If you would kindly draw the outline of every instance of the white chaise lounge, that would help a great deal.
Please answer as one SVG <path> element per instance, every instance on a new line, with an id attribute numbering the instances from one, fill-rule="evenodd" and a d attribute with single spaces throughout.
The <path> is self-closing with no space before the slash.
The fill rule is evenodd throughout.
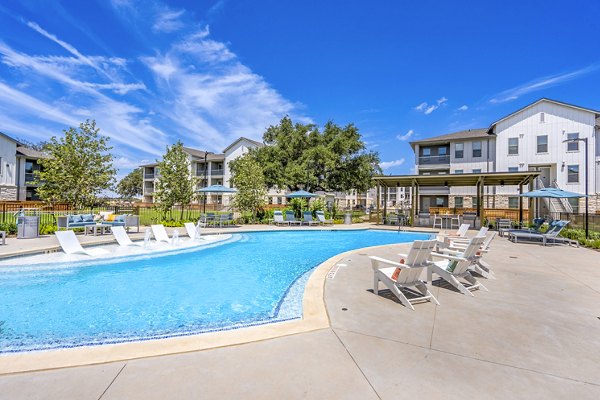
<path id="1" fill-rule="evenodd" d="M 185 222 L 184 226 L 188 235 L 189 236 L 191 241 L 198 240 L 205 240 L 207 239 L 203 237 L 202 238 L 200 229 L 201 229 L 199 225 L 195 225 L 191 222 Z"/>
<path id="2" fill-rule="evenodd" d="M 71 229 L 66 231 L 56 231 L 55 235 L 63 251 L 67 254 L 85 254 L 91 256 L 96 256 L 107 255 L 111 253 L 105 249 L 93 248 L 83 249 L 75 234 Z"/>
<path id="3" fill-rule="evenodd" d="M 154 237 L 157 242 L 165 242 L 170 244 L 171 242 L 171 238 L 169 237 L 165 228 L 162 224 L 157 224 L 159 225 L 151 225 L 152 232 Z"/>
<path id="4" fill-rule="evenodd" d="M 430 265 L 428 273 L 428 281 L 432 281 L 432 274 L 434 273 L 449 283 L 465 295 L 473 296 L 471 290 L 481 288 L 487 291 L 487 288 L 471 275 L 469 268 L 477 262 L 478 255 L 477 254 L 485 238 L 481 237 L 472 238 L 467 247 L 463 250 L 457 250 L 445 249 L 443 253 L 432 252 L 431 255 L 435 257 L 444 258 L 444 260 L 434 262 Z M 471 285 L 467 287 L 458 280 L 463 279 Z"/>
<path id="5" fill-rule="evenodd" d="M 133 242 L 128 235 L 124 227 L 122 226 L 114 226 L 110 228 L 113 234 L 113 235 L 120 246 L 125 247 L 130 246 L 134 246 L 143 247 L 144 245 L 140 243 Z"/>
<path id="6" fill-rule="evenodd" d="M 399 254 L 405 261 L 401 263 L 374 256 L 370 256 L 371 261 L 374 274 L 374 293 L 378 295 L 379 282 L 382 282 L 405 306 L 414 310 L 413 302 L 425 300 L 430 301 L 432 300 L 439 305 L 439 303 L 432 293 L 428 290 L 426 283 L 420 279 L 424 269 L 426 269 L 430 263 L 428 260 L 436 245 L 436 240 L 421 241 L 417 240 L 412 245 L 411 249 L 407 255 Z M 422 296 L 408 299 L 402 291 L 413 286 L 419 291 Z"/>

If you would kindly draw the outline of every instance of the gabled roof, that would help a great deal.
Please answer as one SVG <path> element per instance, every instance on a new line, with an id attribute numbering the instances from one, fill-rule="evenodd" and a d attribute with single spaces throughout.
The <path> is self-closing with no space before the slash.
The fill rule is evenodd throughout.
<path id="1" fill-rule="evenodd" d="M 411 147 L 414 149 L 415 144 L 431 144 L 441 142 L 447 142 L 456 140 L 460 140 L 480 138 L 488 136 L 488 128 L 480 128 L 474 129 L 464 130 L 448 134 L 427 138 L 422 140 L 414 141 L 410 142 Z"/>
<path id="2" fill-rule="evenodd" d="M 240 137 L 228 146 L 223 150 L 223 153 L 225 153 L 231 148 L 237 144 L 241 141 L 245 140 L 257 146 L 257 147 L 261 147 L 265 145 L 264 144 L 260 142 L 244 137 Z"/>
<path id="3" fill-rule="evenodd" d="M 43 158 L 48 158 L 48 155 L 45 153 L 37 150 L 22 146 L 17 146 L 16 150 L 17 154 L 17 155 L 21 155 L 27 157 L 38 159 Z"/>
<path id="4" fill-rule="evenodd" d="M 187 147 L 183 147 L 184 151 L 192 156 L 197 158 L 204 159 L 206 152 L 201 150 L 191 148 Z M 225 158 L 224 154 L 219 154 L 211 153 L 209 152 L 207 156 L 207 160 L 220 160 Z"/>
<path id="5" fill-rule="evenodd" d="M 488 131 L 489 133 L 493 133 L 493 128 L 499 123 L 527 109 L 533 107 L 542 102 L 547 102 L 580 110 L 589 112 L 594 113 L 596 117 L 600 117 L 600 111 L 588 108 L 582 107 L 567 103 L 559 101 L 546 98 L 542 98 L 538 100 L 517 110 L 510 114 L 494 122 L 489 126 Z"/>
<path id="6" fill-rule="evenodd" d="M 18 144 L 16 145 L 21 145 L 21 143 L 17 140 L 13 138 L 2 132 L 0 132 L 0 136 L 1 136 L 7 139 L 16 143 Z"/>

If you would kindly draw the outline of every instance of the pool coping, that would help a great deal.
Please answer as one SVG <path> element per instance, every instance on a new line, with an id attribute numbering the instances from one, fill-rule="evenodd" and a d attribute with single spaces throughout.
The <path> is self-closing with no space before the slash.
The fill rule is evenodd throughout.
<path id="1" fill-rule="evenodd" d="M 175 337 L 111 344 L 4 354 L 0 355 L 0 375 L 12 374 L 98 364 L 192 352 L 243 344 L 314 331 L 330 327 L 330 320 L 327 312 L 324 295 L 326 279 L 329 271 L 344 257 L 370 249 L 384 248 L 391 244 L 370 246 L 339 253 L 315 267 L 304 288 L 302 304 L 303 308 L 302 318 L 288 321 L 268 323 L 255 326 Z"/>

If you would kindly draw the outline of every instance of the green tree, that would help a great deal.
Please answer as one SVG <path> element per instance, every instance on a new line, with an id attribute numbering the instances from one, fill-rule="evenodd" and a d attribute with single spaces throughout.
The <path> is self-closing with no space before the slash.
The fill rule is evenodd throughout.
<path id="1" fill-rule="evenodd" d="M 140 167 L 135 169 L 119 181 L 116 187 L 116 192 L 124 198 L 131 198 L 142 195 L 143 175 L 143 168 Z"/>
<path id="2" fill-rule="evenodd" d="M 155 200 L 157 203 L 158 209 L 162 211 L 163 219 L 166 217 L 167 212 L 171 212 L 174 205 L 181 205 L 181 214 L 180 218 L 183 219 L 183 211 L 184 207 L 190 204 L 194 198 L 197 181 L 191 174 L 191 164 L 187 154 L 184 150 L 182 143 L 179 141 L 171 146 L 167 146 L 166 152 L 162 160 L 158 163 L 157 167 L 160 173 L 160 177 L 156 183 Z"/>
<path id="3" fill-rule="evenodd" d="M 246 154 L 228 163 L 232 173 L 231 184 L 237 189 L 237 193 L 233 197 L 233 205 L 237 210 L 242 211 L 251 212 L 254 217 L 263 210 L 265 203 L 265 197 L 267 193 L 263 171 L 261 166 L 254 157 L 249 154 Z"/>
<path id="4" fill-rule="evenodd" d="M 372 186 L 371 178 L 380 171 L 378 153 L 366 151 L 366 147 L 356 126 L 350 124 L 342 128 L 331 122 L 326 123 L 322 132 L 314 125 L 295 123 L 288 117 L 284 117 L 278 125 L 269 127 L 263 137 L 265 145 L 252 153 L 263 168 L 267 186 L 297 190 L 302 188 L 308 191 L 322 190 L 327 191 L 348 191 L 354 189 L 364 192 Z"/>
<path id="5" fill-rule="evenodd" d="M 65 202 L 73 204 L 76 209 L 80 209 L 92 206 L 96 201 L 98 196 L 102 191 L 110 189 L 114 183 L 115 170 L 112 165 L 113 156 L 108 152 L 113 148 L 108 146 L 109 138 L 98 134 L 100 130 L 94 121 L 87 120 L 76 129 L 72 127 L 65 131 L 62 138 L 53 137 L 44 145 L 44 151 L 48 154 L 48 158 L 40 159 L 41 171 L 35 171 L 35 182 L 39 185 L 37 192 L 42 200 L 48 203 Z"/>

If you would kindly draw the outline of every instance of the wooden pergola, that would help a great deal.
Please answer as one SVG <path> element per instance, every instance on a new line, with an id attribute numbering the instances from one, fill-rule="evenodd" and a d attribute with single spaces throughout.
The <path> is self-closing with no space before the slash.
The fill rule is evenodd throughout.
<path id="1" fill-rule="evenodd" d="M 477 216 L 481 218 L 482 210 L 484 187 L 489 186 L 496 186 L 515 185 L 519 187 L 519 193 L 523 193 L 523 187 L 529 184 L 529 190 L 533 190 L 533 183 L 535 178 L 540 175 L 540 171 L 529 171 L 525 172 L 496 172 L 461 174 L 421 175 L 401 175 L 375 176 L 373 179 L 377 186 L 377 206 L 378 222 L 379 224 L 381 188 L 385 198 L 383 213 L 384 219 L 387 215 L 387 192 L 390 187 L 411 187 L 411 222 L 414 227 L 420 187 L 476 187 L 477 199 Z M 519 220 L 523 222 L 523 198 L 519 196 Z M 529 199 L 529 209 L 533 209 L 533 199 Z M 530 218 L 533 213 L 529 212 Z"/>

